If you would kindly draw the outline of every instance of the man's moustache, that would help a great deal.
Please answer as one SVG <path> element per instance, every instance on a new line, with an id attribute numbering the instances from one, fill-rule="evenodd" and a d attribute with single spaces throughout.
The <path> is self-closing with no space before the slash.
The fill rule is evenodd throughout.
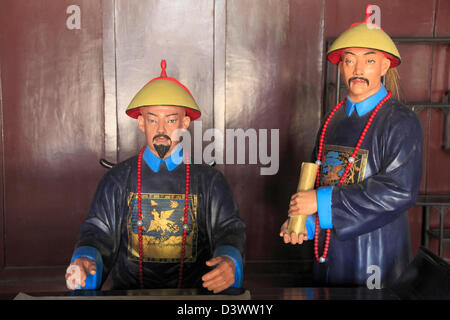
<path id="1" fill-rule="evenodd" d="M 362 80 L 366 82 L 369 87 L 369 80 L 365 78 L 361 77 L 351 77 L 348 81 L 348 85 L 350 86 L 351 81 L 356 80 Z"/>
<path id="2" fill-rule="evenodd" d="M 154 136 L 153 141 L 157 140 L 156 139 L 161 137 L 169 140 L 170 142 L 171 140 L 172 139 L 168 136 L 164 134 L 156 134 L 158 135 Z"/>

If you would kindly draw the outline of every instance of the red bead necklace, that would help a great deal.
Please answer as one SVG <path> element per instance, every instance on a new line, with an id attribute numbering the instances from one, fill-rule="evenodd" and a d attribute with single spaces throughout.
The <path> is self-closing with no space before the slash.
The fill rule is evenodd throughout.
<path id="1" fill-rule="evenodd" d="M 143 252 L 142 229 L 143 224 L 142 217 L 142 198 L 141 175 L 142 159 L 146 146 L 144 146 L 140 151 L 138 156 L 137 173 L 137 185 L 138 207 L 138 223 L 137 221 L 138 229 L 139 255 L 139 274 L 140 288 L 143 289 Z M 186 172 L 184 214 L 182 244 L 180 256 L 180 263 L 178 283 L 178 288 L 181 288 L 182 281 L 185 252 L 186 241 L 188 228 L 188 224 L 189 194 L 190 170 L 190 165 L 188 153 L 183 150 L 185 155 L 186 163 Z"/>
<path id="2" fill-rule="evenodd" d="M 339 181 L 336 185 L 339 186 L 344 182 L 356 158 L 356 156 L 359 150 L 367 132 L 371 125 L 375 116 L 378 112 L 381 107 L 393 94 L 389 91 L 387 95 L 382 99 L 372 112 L 363 130 L 354 150 L 352 154 L 349 158 L 344 172 Z M 322 131 L 320 137 L 318 151 L 318 155 L 316 163 L 319 166 L 316 178 L 316 184 L 315 182 L 316 190 L 320 185 L 320 181 L 321 171 L 320 169 L 322 153 L 324 144 L 325 134 L 329 123 L 339 108 L 345 103 L 345 99 L 333 108 L 333 109 L 327 118 L 323 126 Z M 317 262 L 321 263 L 325 262 L 329 247 L 330 237 L 330 229 L 326 229 L 326 237 L 324 247 L 323 255 L 319 258 L 318 246 L 319 224 L 319 218 L 317 213 L 316 217 L 315 230 L 314 249 L 315 257 Z"/>

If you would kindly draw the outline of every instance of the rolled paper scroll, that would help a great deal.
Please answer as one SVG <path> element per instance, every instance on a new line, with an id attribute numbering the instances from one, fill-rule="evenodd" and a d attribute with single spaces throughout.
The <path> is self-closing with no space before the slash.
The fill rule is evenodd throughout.
<path id="1" fill-rule="evenodd" d="M 302 162 L 299 183 L 297 188 L 297 192 L 310 190 L 314 189 L 318 167 L 316 163 Z M 290 235 L 293 231 L 298 235 L 305 233 L 305 227 L 307 215 L 298 215 L 296 216 L 291 216 L 289 219 L 288 228 L 288 232 Z"/>

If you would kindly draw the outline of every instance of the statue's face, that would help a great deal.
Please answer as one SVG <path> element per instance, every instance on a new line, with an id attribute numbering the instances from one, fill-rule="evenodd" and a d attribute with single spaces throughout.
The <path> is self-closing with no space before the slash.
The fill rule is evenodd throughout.
<path id="1" fill-rule="evenodd" d="M 148 107 L 140 107 L 141 114 L 138 118 L 138 128 L 145 133 L 147 144 L 151 151 L 158 155 L 161 158 L 167 158 L 179 142 L 179 129 L 184 130 L 188 128 L 190 123 L 190 118 L 186 114 L 184 108 L 172 106 L 150 106 Z"/>
<path id="2" fill-rule="evenodd" d="M 339 67 L 341 74 L 344 78 L 349 90 L 349 97 L 353 102 L 357 103 L 362 101 L 374 94 L 379 90 L 381 82 L 381 77 L 385 75 L 390 65 L 390 60 L 385 57 L 384 54 L 376 50 L 364 48 L 349 48 L 343 50 Z"/>

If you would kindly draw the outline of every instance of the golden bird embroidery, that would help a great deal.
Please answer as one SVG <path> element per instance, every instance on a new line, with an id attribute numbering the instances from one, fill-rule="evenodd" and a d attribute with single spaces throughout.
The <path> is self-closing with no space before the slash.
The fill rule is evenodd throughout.
<path id="1" fill-rule="evenodd" d="M 151 212 L 153 216 L 153 220 L 151 220 L 149 227 L 147 230 L 147 232 L 151 231 L 155 231 L 159 232 L 163 234 L 169 231 L 170 232 L 174 232 L 177 228 L 176 224 L 169 220 L 168 219 L 172 214 L 175 210 L 175 209 L 171 210 L 167 210 L 161 211 L 160 215 L 154 208 L 152 212 Z"/>

